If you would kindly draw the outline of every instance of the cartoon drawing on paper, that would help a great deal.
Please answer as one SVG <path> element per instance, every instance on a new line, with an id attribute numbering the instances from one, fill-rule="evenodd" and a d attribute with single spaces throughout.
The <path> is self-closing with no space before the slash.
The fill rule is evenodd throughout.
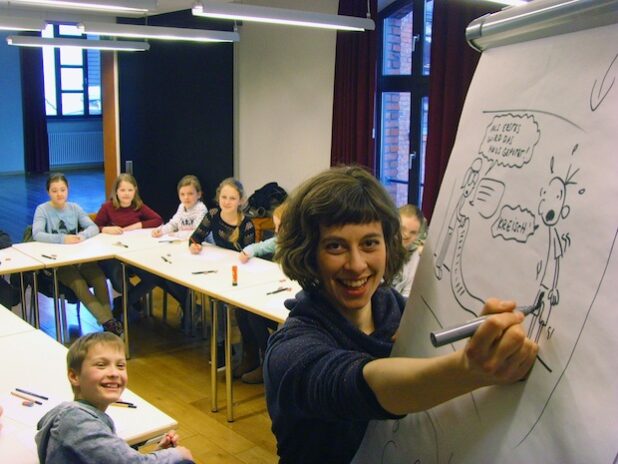
<path id="1" fill-rule="evenodd" d="M 429 235 L 392 355 L 419 358 L 448 355 L 465 347 L 465 340 L 437 348 L 431 344 L 429 333 L 465 322 L 480 311 L 487 297 L 512 298 L 520 306 L 532 305 L 542 295 L 541 305 L 524 319 L 524 332 L 539 344 L 538 361 L 525 381 L 506 386 L 482 388 L 420 413 L 412 413 L 396 421 L 372 421 L 354 464 L 381 462 L 392 464 L 415 462 L 447 464 L 482 462 L 537 462 L 537 458 L 560 462 L 612 462 L 616 460 L 615 433 L 618 384 L 614 374 L 618 368 L 615 337 L 618 315 L 613 309 L 618 276 L 618 215 L 615 206 L 618 190 L 615 184 L 618 87 L 617 27 L 613 26 L 596 31 L 556 37 L 553 47 L 532 40 L 517 48 L 494 50 L 482 57 L 480 78 L 475 77 L 461 119 L 457 137 L 431 221 Z"/>
<path id="2" fill-rule="evenodd" d="M 538 213 L 547 229 L 548 233 L 548 244 L 546 258 L 539 263 L 540 287 L 538 291 L 539 296 L 542 292 L 548 297 L 542 300 L 540 309 L 534 311 L 527 335 L 538 343 L 542 333 L 548 326 L 552 310 L 559 304 L 559 276 L 560 264 L 566 250 L 571 244 L 570 234 L 566 233 L 561 236 L 557 226 L 560 221 L 568 216 L 570 212 L 570 207 L 567 203 L 567 186 L 576 184 L 574 178 L 579 169 L 572 171 L 570 166 L 564 178 L 558 175 L 551 178 L 547 185 L 541 187 Z M 550 172 L 554 175 L 554 159 L 552 156 L 550 164 Z M 547 338 L 549 339 L 554 331 L 548 329 Z M 574 145 L 572 155 L 577 151 L 579 145 Z M 546 306 L 550 307 L 545 313 Z"/>
<path id="3" fill-rule="evenodd" d="M 460 260 L 461 252 L 464 245 L 468 229 L 469 217 L 468 206 L 473 203 L 468 198 L 475 192 L 483 162 L 481 158 L 476 158 L 467 170 L 460 188 L 460 197 L 448 223 L 448 229 L 435 264 L 435 274 L 438 279 L 443 278 L 444 269 L 450 267 L 452 288 L 461 306 L 464 310 L 476 315 L 474 308 L 483 303 L 482 299 L 470 293 L 466 287 Z M 446 266 L 445 261 L 453 240 L 455 235 L 455 249 L 452 260 L 452 266 Z"/>
<path id="4" fill-rule="evenodd" d="M 510 111 L 483 112 L 491 116 L 476 156 L 472 156 L 461 176 L 451 179 L 450 198 L 431 246 L 430 272 L 436 280 L 438 299 L 422 292 L 413 297 L 417 310 L 429 313 L 439 327 L 443 327 L 469 319 L 470 314 L 478 315 L 487 297 L 507 295 L 516 299 L 520 305 L 532 305 L 544 294 L 541 308 L 527 318 L 526 328 L 540 344 L 540 349 L 534 383 L 540 385 L 533 396 L 525 396 L 530 409 L 512 420 L 510 446 L 516 446 L 527 437 L 542 413 L 568 361 L 568 350 L 574 350 L 576 336 L 563 330 L 564 318 L 551 328 L 550 322 L 562 302 L 560 280 L 563 261 L 569 259 L 568 250 L 576 245 L 571 234 L 578 204 L 574 198 L 584 196 L 585 190 L 576 180 L 584 151 L 577 139 L 582 129 L 573 131 L 559 143 L 546 144 L 542 134 L 549 132 L 551 136 L 564 130 L 564 124 L 579 128 L 563 118 L 544 112 L 531 110 L 518 112 Z M 438 432 L 440 425 L 438 417 L 430 411 L 401 419 L 399 424 L 391 426 L 382 448 L 382 462 L 405 462 L 385 457 L 405 455 L 411 458 L 439 462 L 459 456 L 450 449 L 451 437 Z M 464 407 L 480 424 L 493 417 L 492 396 L 470 393 Z M 434 430 L 423 437 L 433 451 L 420 455 L 408 450 L 410 445 L 400 441 L 409 427 L 414 427 L 416 436 L 419 430 Z M 450 299 L 462 310 L 460 320 L 443 319 L 442 306 L 449 306 Z M 560 351 L 551 346 L 551 334 L 562 335 Z M 580 314 L 579 322 L 570 317 L 570 322 L 584 324 L 585 314 Z"/>

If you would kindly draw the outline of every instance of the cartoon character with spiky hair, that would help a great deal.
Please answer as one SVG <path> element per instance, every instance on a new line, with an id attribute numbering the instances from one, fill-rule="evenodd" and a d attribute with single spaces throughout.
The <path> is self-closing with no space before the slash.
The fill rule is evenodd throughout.
<path id="1" fill-rule="evenodd" d="M 553 176 L 546 186 L 541 187 L 538 213 L 543 222 L 547 226 L 549 239 L 547 254 L 544 262 L 539 263 L 537 276 L 541 276 L 540 287 L 537 297 L 542 291 L 547 295 L 540 308 L 535 311 L 529 330 L 528 336 L 538 342 L 542 333 L 543 328 L 547 326 L 553 307 L 559 304 L 560 298 L 558 286 L 560 263 L 567 248 L 570 244 L 570 238 L 568 233 L 561 236 L 557 229 L 557 224 L 568 216 L 570 212 L 570 207 L 567 203 L 567 186 L 576 184 L 573 179 L 579 168 L 572 172 L 570 164 L 565 177 Z M 552 157 L 550 163 L 550 172 L 554 175 L 554 158 Z M 549 304 L 549 309 L 545 315 L 546 300 Z M 577 150 L 578 145 L 574 145 L 571 155 Z"/>

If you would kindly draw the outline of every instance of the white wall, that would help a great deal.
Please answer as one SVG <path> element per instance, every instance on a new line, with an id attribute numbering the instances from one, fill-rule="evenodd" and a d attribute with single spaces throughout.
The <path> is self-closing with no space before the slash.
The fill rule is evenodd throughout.
<path id="1" fill-rule="evenodd" d="M 270 181 L 276 181 L 289 192 L 306 178 L 330 166 L 332 110 L 336 33 L 332 31 L 307 28 L 272 25 L 245 22 L 239 29 L 241 40 L 236 46 L 235 80 L 236 112 L 235 157 L 236 175 L 243 183 L 248 194 Z M 252 0 L 251 4 L 337 14 L 338 0 Z"/>

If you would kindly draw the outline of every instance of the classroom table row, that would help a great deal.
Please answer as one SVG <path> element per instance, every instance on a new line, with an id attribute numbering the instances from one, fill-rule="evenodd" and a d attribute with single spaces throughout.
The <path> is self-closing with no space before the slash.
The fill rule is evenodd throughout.
<path id="1" fill-rule="evenodd" d="M 13 314 L 10 310 L 0 306 L 0 350 L 3 354 L 2 373 L 0 377 L 0 404 L 5 411 L 0 420 L 0 452 L 1 462 L 16 464 L 29 464 L 38 462 L 34 437 L 36 433 L 36 425 L 43 415 L 61 402 L 73 400 L 73 395 L 67 376 L 66 358 L 67 348 Z M 137 445 L 158 437 L 177 426 L 177 422 L 139 396 L 127 389 L 121 399 L 135 404 L 137 408 L 111 407 L 106 411 L 114 421 L 118 435 L 132 445 Z M 33 406 L 25 406 L 22 398 L 14 395 L 17 388 L 49 398 Z"/>
<path id="2" fill-rule="evenodd" d="M 288 312 L 283 302 L 300 290 L 300 286 L 286 277 L 277 264 L 255 257 L 245 264 L 240 263 L 237 252 L 220 248 L 213 245 L 205 245 L 201 253 L 195 256 L 189 252 L 187 241 L 171 236 L 153 238 L 150 229 L 144 229 L 117 235 L 100 234 L 82 243 L 71 245 L 30 242 L 17 244 L 12 247 L 55 273 L 60 266 L 115 258 L 121 262 L 124 270 L 126 265 L 134 266 L 184 286 L 200 295 L 208 297 L 213 305 L 203 304 L 202 309 L 211 308 L 211 375 L 212 411 L 218 411 L 216 358 L 217 354 L 217 306 L 222 303 L 226 304 L 227 311 L 225 336 L 227 419 L 233 421 L 233 398 L 231 358 L 231 327 L 232 307 L 240 308 L 257 314 L 280 323 L 286 320 Z M 129 357 L 130 351 L 126 296 L 123 300 L 126 350 Z M 61 337 L 61 321 L 56 291 L 54 305 L 57 339 Z M 232 266 L 236 266 L 236 277 L 232 272 Z"/>

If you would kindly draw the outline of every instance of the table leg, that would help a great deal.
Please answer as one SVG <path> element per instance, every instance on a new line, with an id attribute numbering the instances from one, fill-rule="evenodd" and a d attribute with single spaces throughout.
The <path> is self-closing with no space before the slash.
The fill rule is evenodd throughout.
<path id="1" fill-rule="evenodd" d="M 27 321 L 30 322 L 27 314 L 25 293 L 26 295 L 25 289 L 23 272 L 19 272 L 20 280 L 20 287 L 21 307 L 22 319 Z"/>
<path id="2" fill-rule="evenodd" d="M 40 326 L 40 316 L 38 298 L 38 271 L 33 271 L 33 288 L 32 290 L 34 294 L 33 302 L 34 306 L 33 310 L 34 312 L 34 327 L 39 330 Z"/>
<path id="3" fill-rule="evenodd" d="M 128 287 L 127 282 L 126 267 L 125 263 L 121 262 L 122 276 L 122 294 L 123 316 L 123 328 L 124 332 L 125 352 L 126 358 L 129 359 L 130 357 L 129 336 L 128 325 Z"/>
<path id="4" fill-rule="evenodd" d="M 53 276 L 53 296 L 54 310 L 56 329 L 56 340 L 62 344 L 62 331 L 60 314 L 59 305 L 59 293 L 57 273 L 57 268 L 52 268 Z"/>
<path id="5" fill-rule="evenodd" d="M 226 367 L 225 365 L 226 383 L 227 409 L 227 422 L 234 422 L 234 414 L 233 407 L 234 409 L 233 394 L 232 361 L 232 342 L 231 344 L 232 336 L 232 313 L 233 307 L 226 305 L 226 325 L 225 348 L 225 355 Z"/>
<path id="6" fill-rule="evenodd" d="M 210 348 L 211 356 L 211 412 L 218 412 L 217 397 L 218 393 L 217 388 L 217 327 L 218 323 L 217 310 L 218 301 L 214 301 L 210 308 L 211 310 L 211 350 Z"/>

